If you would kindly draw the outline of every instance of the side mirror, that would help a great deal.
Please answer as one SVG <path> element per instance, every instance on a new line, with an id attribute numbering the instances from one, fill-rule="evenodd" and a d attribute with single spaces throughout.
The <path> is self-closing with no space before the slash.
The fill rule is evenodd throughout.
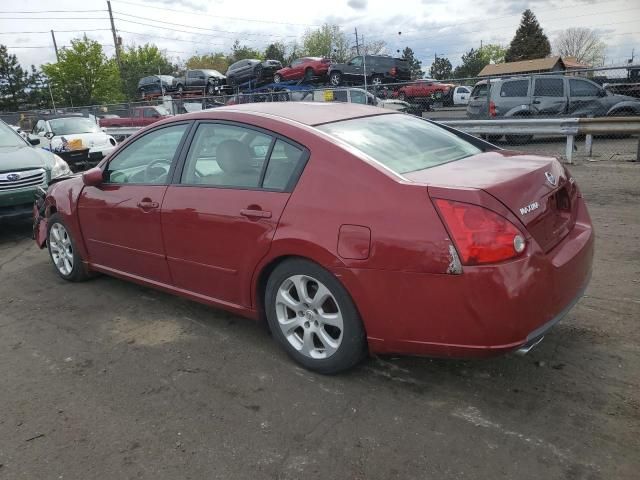
<path id="1" fill-rule="evenodd" d="M 103 171 L 98 167 L 94 167 L 82 173 L 83 182 L 85 186 L 97 186 L 103 183 Z"/>
<path id="2" fill-rule="evenodd" d="M 28 137 L 28 142 L 33 146 L 35 146 L 40 145 L 41 141 L 39 137 L 30 135 Z"/>
<path id="3" fill-rule="evenodd" d="M 606 97 L 607 95 L 607 91 L 605 89 L 601 89 L 599 92 L 599 96 L 602 97 Z"/>
<path id="4" fill-rule="evenodd" d="M 44 132 L 44 137 L 47 137 L 45 138 L 50 139 L 54 137 L 56 135 L 52 132 L 46 132 L 45 134 Z"/>

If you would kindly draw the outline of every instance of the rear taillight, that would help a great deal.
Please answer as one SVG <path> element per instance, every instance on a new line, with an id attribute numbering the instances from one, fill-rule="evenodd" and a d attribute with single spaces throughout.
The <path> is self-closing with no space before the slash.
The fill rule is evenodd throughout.
<path id="1" fill-rule="evenodd" d="M 518 256 L 525 250 L 526 241 L 519 229 L 505 218 L 490 210 L 479 206 L 460 202 L 441 199 L 434 199 L 435 203 L 454 241 L 463 264 L 472 265 L 501 262 Z"/>
<path id="2" fill-rule="evenodd" d="M 389 72 L 391 76 L 396 76 L 397 74 L 397 69 L 396 67 L 392 67 L 390 71 Z"/>
<path id="3" fill-rule="evenodd" d="M 496 116 L 496 106 L 494 102 L 490 100 L 489 105 L 489 116 L 494 117 Z"/>

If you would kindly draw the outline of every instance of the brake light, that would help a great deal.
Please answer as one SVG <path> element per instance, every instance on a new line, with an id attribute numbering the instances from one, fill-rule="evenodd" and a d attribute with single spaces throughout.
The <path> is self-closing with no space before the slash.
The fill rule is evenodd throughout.
<path id="1" fill-rule="evenodd" d="M 460 202 L 441 199 L 434 199 L 437 207 L 452 237 L 463 264 L 472 265 L 501 262 L 518 256 L 525 250 L 526 241 L 519 229 L 505 218 L 490 210 L 479 206 Z"/>
<path id="2" fill-rule="evenodd" d="M 494 102 L 490 100 L 489 105 L 489 114 L 491 117 L 495 117 L 496 115 L 496 106 Z"/>
<path id="3" fill-rule="evenodd" d="M 397 69 L 396 67 L 392 67 L 389 73 L 390 73 L 391 76 L 396 76 L 397 74 Z"/>

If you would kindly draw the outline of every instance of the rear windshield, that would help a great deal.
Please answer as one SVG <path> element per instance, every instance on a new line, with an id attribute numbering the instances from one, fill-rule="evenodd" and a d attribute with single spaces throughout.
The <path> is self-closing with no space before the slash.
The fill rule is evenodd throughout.
<path id="1" fill-rule="evenodd" d="M 411 115 L 399 114 L 391 114 L 360 118 L 320 125 L 318 129 L 354 147 L 399 174 L 407 173 L 432 167 L 481 153 L 480 149 L 440 127 Z"/>
<path id="2" fill-rule="evenodd" d="M 482 84 L 477 84 L 473 89 L 471 96 L 474 97 L 486 97 L 488 92 L 488 84 L 484 83 Z"/>

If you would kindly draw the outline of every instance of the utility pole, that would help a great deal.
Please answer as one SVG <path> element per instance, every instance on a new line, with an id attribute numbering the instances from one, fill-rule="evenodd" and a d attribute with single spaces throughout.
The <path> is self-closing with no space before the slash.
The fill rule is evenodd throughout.
<path id="1" fill-rule="evenodd" d="M 53 30 L 51 30 L 51 34 L 55 51 L 57 62 L 59 62 L 59 54 L 57 45 L 55 35 Z"/>
<path id="2" fill-rule="evenodd" d="M 357 55 L 360 55 L 359 43 L 358 36 L 357 28 L 355 28 L 356 47 L 356 51 Z"/>
<path id="3" fill-rule="evenodd" d="M 113 18 L 110 0 L 107 0 L 108 11 L 110 19 L 111 27 L 113 38 L 117 63 L 120 71 L 120 75 L 122 76 L 122 67 L 120 55 L 120 45 L 119 45 Z"/>

